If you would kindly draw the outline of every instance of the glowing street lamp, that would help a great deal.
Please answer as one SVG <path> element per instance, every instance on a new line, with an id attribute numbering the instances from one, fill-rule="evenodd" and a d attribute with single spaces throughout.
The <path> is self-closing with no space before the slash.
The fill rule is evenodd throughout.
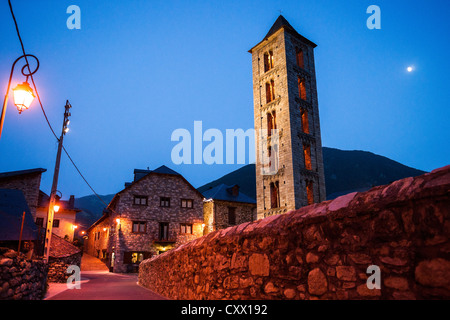
<path id="1" fill-rule="evenodd" d="M 25 110 L 29 108 L 35 97 L 33 91 L 28 82 L 23 82 L 22 84 L 18 84 L 13 90 L 14 103 L 16 106 L 19 112 L 20 115 L 24 109 Z"/>
<path id="2" fill-rule="evenodd" d="M 23 55 L 16 59 L 13 64 L 11 70 L 8 84 L 7 89 L 4 100 L 2 110 L 0 116 L 0 139 L 1 137 L 3 128 L 7 105 L 11 84 L 11 82 L 14 70 L 16 64 L 20 59 L 25 58 L 27 64 L 21 69 L 22 75 L 26 77 L 26 81 L 21 84 L 18 84 L 13 90 L 14 98 L 14 102 L 20 114 L 25 110 L 29 108 L 35 97 L 33 91 L 28 82 L 28 77 L 32 76 L 39 68 L 39 61 L 34 55 L 26 54 L 28 55 Z M 32 72 L 28 63 L 28 57 L 32 57 L 36 60 L 37 64 L 36 68 Z"/>
<path id="3" fill-rule="evenodd" d="M 57 204 L 55 204 L 53 208 L 54 208 L 54 212 L 58 212 L 60 208 L 61 207 Z"/>

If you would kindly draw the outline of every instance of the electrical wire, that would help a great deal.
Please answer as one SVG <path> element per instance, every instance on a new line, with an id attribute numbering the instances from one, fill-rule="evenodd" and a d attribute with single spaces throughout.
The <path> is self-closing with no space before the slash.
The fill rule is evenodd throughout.
<path id="1" fill-rule="evenodd" d="M 40 106 L 46 121 L 52 133 L 59 143 L 60 140 L 53 129 L 47 116 L 42 103 L 32 74 L 30 68 L 28 60 L 23 42 L 20 33 L 17 21 L 14 14 L 11 2 L 11 0 L 8 0 L 8 2 L 11 14 L 14 21 L 15 26 L 18 38 L 20 42 L 23 54 L 25 58 L 32 83 Z M 68 152 L 64 146 L 62 146 L 63 150 L 78 173 L 94 194 L 107 208 L 108 204 L 100 197 L 87 180 L 81 172 Z"/>

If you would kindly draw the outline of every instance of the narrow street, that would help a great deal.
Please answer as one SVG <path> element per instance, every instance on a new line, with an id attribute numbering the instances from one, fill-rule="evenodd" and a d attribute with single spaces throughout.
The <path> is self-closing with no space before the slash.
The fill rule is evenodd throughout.
<path id="1" fill-rule="evenodd" d="M 47 294 L 44 300 L 165 300 L 167 299 L 147 289 L 142 287 L 137 284 L 137 274 L 120 274 L 110 273 L 105 265 L 99 260 L 84 253 L 82 260 L 80 289 L 68 289 L 66 284 L 61 284 L 51 283 Z"/>

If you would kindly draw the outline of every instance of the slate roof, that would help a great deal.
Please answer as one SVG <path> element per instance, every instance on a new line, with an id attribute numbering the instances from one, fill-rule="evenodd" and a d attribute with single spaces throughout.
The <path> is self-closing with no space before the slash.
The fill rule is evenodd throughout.
<path id="1" fill-rule="evenodd" d="M 32 174 L 37 173 L 42 173 L 47 171 L 46 169 L 40 168 L 35 168 L 37 169 L 32 169 L 16 171 L 6 172 L 0 173 L 0 179 L 5 178 L 13 177 L 15 176 Z"/>
<path id="2" fill-rule="evenodd" d="M 135 169 L 134 172 L 134 182 L 138 181 L 139 180 L 143 177 L 150 173 L 170 174 L 171 175 L 180 175 L 179 173 L 171 169 L 164 165 L 163 165 L 158 168 L 154 170 L 149 170 Z"/>
<path id="3" fill-rule="evenodd" d="M 75 254 L 80 253 L 81 250 L 77 247 L 69 242 L 58 236 L 54 234 L 52 234 L 50 245 L 50 251 L 49 256 L 55 258 L 59 258 L 71 256 Z"/>
<path id="4" fill-rule="evenodd" d="M 313 47 L 314 48 L 318 46 L 313 42 L 298 33 L 282 15 L 280 15 L 272 26 L 269 31 L 264 38 L 264 39 L 251 49 L 248 51 L 251 53 L 253 49 L 265 40 L 269 38 L 272 35 L 276 33 L 279 29 L 283 28 L 287 31 L 292 33 L 306 43 L 307 43 Z"/>
<path id="5" fill-rule="evenodd" d="M 65 200 L 60 200 L 57 195 L 56 200 L 60 207 L 60 210 L 72 210 L 77 212 L 81 212 L 82 210 L 71 205 L 69 201 Z M 50 198 L 47 194 L 40 190 L 39 193 L 39 198 L 38 205 L 39 207 L 48 208 L 49 202 L 50 202 Z"/>
<path id="6" fill-rule="evenodd" d="M 233 186 L 229 186 L 224 184 L 219 185 L 203 192 L 203 196 L 207 199 L 220 200 L 226 201 L 235 202 L 247 203 L 256 204 L 256 200 L 246 195 L 239 191 L 239 193 L 236 197 L 232 194 L 232 190 Z"/>
<path id="7" fill-rule="evenodd" d="M 25 198 L 21 190 L 5 189 L 0 189 L 0 241 L 18 241 L 19 239 L 23 213 L 25 210 L 25 217 L 22 235 L 22 240 L 37 240 L 37 228 Z"/>

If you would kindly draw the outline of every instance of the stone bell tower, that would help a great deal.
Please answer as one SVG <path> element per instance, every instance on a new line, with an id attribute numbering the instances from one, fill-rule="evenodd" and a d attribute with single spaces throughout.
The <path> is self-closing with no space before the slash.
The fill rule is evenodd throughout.
<path id="1" fill-rule="evenodd" d="M 261 219 L 274 214 L 282 214 L 307 205 L 324 201 L 326 196 L 318 103 L 314 57 L 315 44 L 298 33 L 281 14 L 264 39 L 249 51 L 252 55 L 254 107 L 254 120 L 256 135 L 256 175 L 257 197 L 257 218 Z"/>

